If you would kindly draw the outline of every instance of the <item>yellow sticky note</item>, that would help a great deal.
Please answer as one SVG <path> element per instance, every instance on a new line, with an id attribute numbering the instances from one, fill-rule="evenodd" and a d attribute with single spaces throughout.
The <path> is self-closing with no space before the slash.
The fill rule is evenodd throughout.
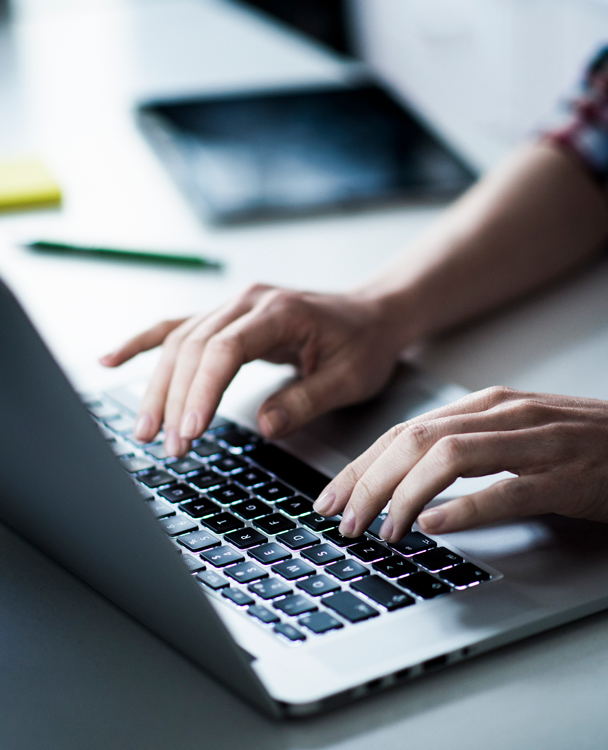
<path id="1" fill-rule="evenodd" d="M 61 190 L 43 162 L 35 158 L 23 158 L 10 160 L 0 160 L 0 210 L 6 210 L 58 204 L 61 200 Z"/>

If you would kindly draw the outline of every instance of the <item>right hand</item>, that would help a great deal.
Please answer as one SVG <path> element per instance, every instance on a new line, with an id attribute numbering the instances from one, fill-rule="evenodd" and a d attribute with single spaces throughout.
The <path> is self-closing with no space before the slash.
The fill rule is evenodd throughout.
<path id="1" fill-rule="evenodd" d="M 387 382 L 395 366 L 401 346 L 396 328 L 399 322 L 384 314 L 378 301 L 355 295 L 334 295 L 292 291 L 263 285 L 256 285 L 214 312 L 180 320 L 165 321 L 129 340 L 116 351 L 99 360 L 105 366 L 116 367 L 140 353 L 162 344 L 162 354 L 142 402 L 134 432 L 137 439 L 150 442 L 164 425 L 166 450 L 170 455 L 181 455 L 187 451 L 191 441 L 203 433 L 212 419 L 223 393 L 242 365 L 256 359 L 296 365 L 300 378 L 269 397 L 258 409 L 258 422 L 261 433 L 270 438 L 276 438 L 295 430 L 324 412 L 364 400 L 376 394 Z"/>

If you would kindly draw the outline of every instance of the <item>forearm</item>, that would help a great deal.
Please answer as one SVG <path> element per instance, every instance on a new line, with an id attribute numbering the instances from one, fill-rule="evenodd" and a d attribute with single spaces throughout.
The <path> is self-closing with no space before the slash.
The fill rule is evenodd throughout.
<path id="1" fill-rule="evenodd" d="M 404 347 L 415 340 L 431 336 L 500 306 L 558 277 L 598 252 L 608 240 L 608 199 L 602 190 L 573 158 L 554 145 L 539 141 L 521 149 L 459 200 L 426 235 L 378 277 L 357 291 L 357 295 L 378 301 Z"/>

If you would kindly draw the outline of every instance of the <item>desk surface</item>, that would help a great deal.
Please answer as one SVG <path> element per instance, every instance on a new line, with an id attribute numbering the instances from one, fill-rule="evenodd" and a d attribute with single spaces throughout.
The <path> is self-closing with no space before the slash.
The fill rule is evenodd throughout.
<path id="1" fill-rule="evenodd" d="M 0 152 L 37 151 L 43 154 L 66 189 L 63 209 L 0 217 L 0 273 L 11 283 L 75 384 L 106 387 L 149 373 L 155 355 L 144 356 L 117 372 L 104 371 L 94 363 L 97 356 L 154 321 L 214 306 L 253 280 L 317 289 L 342 289 L 357 283 L 403 248 L 436 217 L 438 209 L 394 209 L 361 214 L 221 230 L 201 226 L 133 126 L 131 110 L 135 98 L 162 91 L 326 79 L 339 76 L 337 61 L 221 2 L 90 3 L 87 10 L 66 1 L 52 14 L 40 10 L 16 24 L 0 26 Z M 608 668 L 608 614 L 599 615 L 482 657 L 324 717 L 278 726 L 255 714 L 126 615 L 9 531 L 0 528 L 0 747 L 5 748 L 189 748 L 196 747 L 307 748 L 446 747 L 451 748 L 595 748 L 604 746 L 608 730 L 605 693 Z M 418 354 L 420 361 L 437 374 L 473 389 L 495 384 L 608 398 L 608 276 L 608 264 L 602 263 L 534 299 L 446 337 Z M 38 236 L 199 249 L 227 260 L 227 270 L 221 274 L 118 264 L 109 261 L 35 257 L 15 245 L 19 239 Z"/>

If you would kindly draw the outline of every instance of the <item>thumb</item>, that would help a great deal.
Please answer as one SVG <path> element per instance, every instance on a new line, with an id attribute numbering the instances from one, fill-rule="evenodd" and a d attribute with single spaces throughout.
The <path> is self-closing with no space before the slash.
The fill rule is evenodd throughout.
<path id="1" fill-rule="evenodd" d="M 266 400 L 258 410 L 258 424 L 263 435 L 269 438 L 276 438 L 298 429 L 316 417 L 332 409 L 345 405 L 348 401 L 344 398 L 346 390 L 341 384 L 341 377 L 332 368 L 317 372 L 284 388 Z"/>

